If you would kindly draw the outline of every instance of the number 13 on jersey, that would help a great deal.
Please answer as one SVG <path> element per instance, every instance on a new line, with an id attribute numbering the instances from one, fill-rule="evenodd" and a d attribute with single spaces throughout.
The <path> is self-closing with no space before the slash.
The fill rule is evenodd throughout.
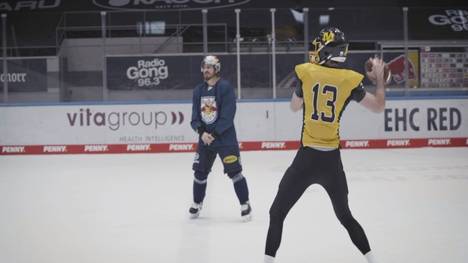
<path id="1" fill-rule="evenodd" d="M 319 82 L 312 87 L 312 104 L 313 106 L 311 118 L 316 121 L 320 120 L 331 123 L 335 121 L 336 115 L 336 105 L 335 105 L 337 98 L 337 88 L 328 84 L 321 86 Z"/>

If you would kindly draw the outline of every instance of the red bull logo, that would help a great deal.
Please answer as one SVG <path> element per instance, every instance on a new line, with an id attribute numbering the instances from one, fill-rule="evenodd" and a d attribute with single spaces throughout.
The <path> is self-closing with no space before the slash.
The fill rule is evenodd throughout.
<path id="1" fill-rule="evenodd" d="M 405 55 L 401 55 L 397 57 L 388 62 L 388 66 L 390 70 L 392 75 L 392 79 L 398 84 L 400 84 L 404 82 L 405 62 Z M 415 67 L 412 62 L 412 61 L 408 59 L 408 80 L 415 80 L 416 78 Z"/>

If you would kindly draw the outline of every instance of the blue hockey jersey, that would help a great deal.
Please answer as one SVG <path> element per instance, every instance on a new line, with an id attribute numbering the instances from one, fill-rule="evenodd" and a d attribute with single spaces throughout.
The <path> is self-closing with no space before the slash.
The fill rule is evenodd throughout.
<path id="1" fill-rule="evenodd" d="M 191 127 L 201 135 L 205 131 L 211 134 L 216 138 L 210 146 L 214 147 L 221 146 L 229 146 L 238 144 L 234 124 L 234 120 L 236 109 L 236 97 L 233 88 L 227 80 L 221 79 L 212 87 L 209 87 L 207 83 L 205 82 L 196 86 L 193 91 Z M 203 143 L 200 135 L 199 137 L 199 143 Z"/>

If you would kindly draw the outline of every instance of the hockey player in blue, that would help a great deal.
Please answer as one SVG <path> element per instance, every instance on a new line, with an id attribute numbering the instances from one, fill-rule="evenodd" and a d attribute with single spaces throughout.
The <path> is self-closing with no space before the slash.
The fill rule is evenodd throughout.
<path id="1" fill-rule="evenodd" d="M 193 92 L 191 126 L 199 135 L 199 141 L 193 165 L 194 174 L 193 191 L 193 203 L 189 210 L 190 218 L 197 218 L 202 208 L 207 186 L 207 179 L 217 155 L 221 158 L 224 167 L 224 171 L 232 181 L 234 186 L 235 192 L 241 205 L 241 217 L 243 221 L 249 221 L 251 218 L 251 207 L 249 201 L 249 194 L 246 179 L 242 173 L 242 167 L 240 161 L 240 153 L 234 123 L 234 118 L 236 110 L 236 99 L 233 88 L 229 82 L 220 78 L 220 74 L 221 64 L 218 58 L 210 55 L 205 57 L 201 64 L 201 71 L 203 74 L 204 82 L 196 86 Z"/>

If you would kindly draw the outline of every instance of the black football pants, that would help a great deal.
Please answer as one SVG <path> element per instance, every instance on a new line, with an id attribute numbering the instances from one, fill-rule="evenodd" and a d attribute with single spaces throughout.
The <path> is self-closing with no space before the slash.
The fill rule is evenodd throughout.
<path id="1" fill-rule="evenodd" d="M 324 187 L 330 198 L 336 215 L 341 224 L 345 227 L 349 234 L 352 241 L 360 251 L 365 254 L 371 250 L 365 233 L 359 223 L 353 218 L 348 205 L 348 189 L 346 179 L 341 160 L 340 152 L 338 149 L 331 151 L 321 151 L 307 147 L 302 147 L 298 151 L 292 164 L 285 173 L 280 183 L 277 194 L 270 209 L 270 223 L 266 243 L 265 254 L 274 257 L 280 245 L 282 235 L 283 223 L 288 213 L 304 192 L 311 184 L 319 184 Z M 321 242 L 318 238 L 315 242 Z"/>

